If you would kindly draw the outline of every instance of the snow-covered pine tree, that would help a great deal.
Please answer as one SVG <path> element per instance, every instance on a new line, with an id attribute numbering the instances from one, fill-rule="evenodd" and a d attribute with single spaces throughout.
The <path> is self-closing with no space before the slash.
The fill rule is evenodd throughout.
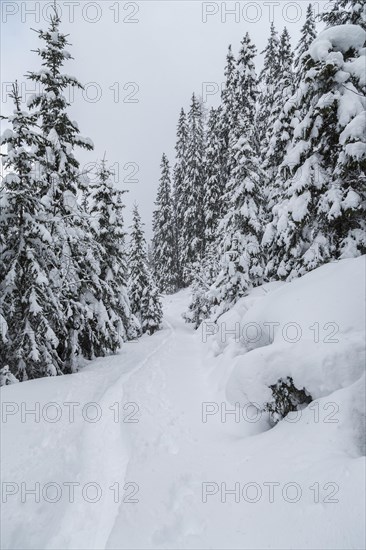
<path id="1" fill-rule="evenodd" d="M 293 56 L 291 49 L 289 34 L 285 26 L 280 38 L 278 64 L 280 73 L 274 93 L 266 141 L 268 142 L 268 146 L 265 156 L 263 165 L 267 178 L 267 187 L 265 193 L 266 198 L 265 209 L 265 219 L 268 223 L 271 217 L 271 212 L 274 205 L 278 201 L 282 191 L 281 183 L 278 177 L 278 171 L 293 136 L 294 103 L 293 99 L 294 87 L 294 77 L 292 68 Z M 266 264 L 270 265 L 268 258 Z"/>
<path id="2" fill-rule="evenodd" d="M 216 279 L 219 271 L 219 258 L 218 247 L 219 241 L 218 226 L 224 212 L 224 195 L 225 191 L 222 149 L 222 138 L 220 134 L 221 108 L 216 109 L 211 108 L 208 120 L 206 138 L 206 150 L 204 172 L 204 196 L 205 236 L 205 249 L 204 258 L 192 265 L 192 293 L 188 311 L 183 314 L 187 322 L 193 323 L 196 329 L 200 326 L 201 322 L 209 316 L 213 303 L 208 291 Z"/>
<path id="3" fill-rule="evenodd" d="M 95 305 L 94 315 L 99 316 L 94 338 L 98 346 L 94 353 L 100 355 L 117 350 L 123 342 L 136 336 L 136 324 L 130 310 L 127 287 L 128 280 L 127 267 L 127 255 L 125 245 L 125 233 L 123 225 L 123 212 L 124 206 L 122 198 L 124 192 L 115 188 L 112 180 L 113 172 L 108 166 L 104 157 L 98 168 L 96 181 L 90 185 L 89 203 L 90 223 L 92 233 L 101 250 L 100 271 L 100 277 L 103 282 L 102 289 L 102 294 L 99 301 Z"/>
<path id="4" fill-rule="evenodd" d="M 7 329 L 0 353 L 1 367 L 10 367 L 10 371 L 21 381 L 36 378 L 61 374 L 63 369 L 63 362 L 58 352 L 59 338 L 66 337 L 64 326 L 63 311 L 53 283 L 53 271 L 57 263 L 53 248 L 53 240 L 48 228 L 46 207 L 39 192 L 44 183 L 41 179 L 45 175 L 37 169 L 38 152 L 44 145 L 42 137 L 37 132 L 35 115 L 30 115 L 20 109 L 21 100 L 17 84 L 14 84 L 11 96 L 15 104 L 14 114 L 7 118 L 12 128 L 5 131 L 1 137 L 0 145 L 7 145 L 7 152 L 4 156 L 4 167 L 7 173 L 3 181 L 0 199 L 1 203 L 0 232 L 2 236 L 0 293 L 1 308 Z"/>
<path id="5" fill-rule="evenodd" d="M 65 96 L 65 91 L 68 87 L 83 88 L 77 79 L 62 72 L 64 63 L 72 57 L 67 50 L 67 36 L 60 31 L 60 17 L 55 4 L 48 31 L 39 30 L 38 35 L 45 45 L 36 50 L 42 61 L 42 70 L 29 72 L 27 76 L 30 80 L 43 86 L 43 90 L 30 98 L 28 105 L 37 118 L 42 134 L 48 143 L 40 152 L 40 160 L 46 175 L 46 184 L 42 190 L 43 200 L 47 202 L 51 218 L 50 231 L 58 259 L 58 265 L 55 271 L 55 283 L 59 285 L 59 291 L 63 306 L 68 334 L 67 338 L 62 340 L 59 347 L 67 372 L 76 371 L 79 355 L 91 356 L 99 347 L 96 331 L 99 314 L 90 316 L 90 311 L 101 299 L 103 292 L 100 263 L 101 259 L 101 248 L 94 240 L 89 227 L 88 217 L 79 200 L 80 193 L 86 189 L 79 172 L 79 163 L 74 153 L 77 146 L 91 151 L 93 146 L 90 140 L 81 137 L 76 122 L 71 121 L 67 111 L 69 104 Z"/>
<path id="6" fill-rule="evenodd" d="M 161 177 L 157 195 L 156 204 L 157 209 L 155 210 L 153 220 L 153 230 L 154 234 L 153 239 L 153 258 L 154 276 L 160 292 L 172 293 L 177 289 L 178 283 L 177 256 L 174 221 L 174 212 L 171 188 L 169 161 L 164 153 L 161 162 Z"/>
<path id="7" fill-rule="evenodd" d="M 293 59 L 293 55 L 290 42 L 290 36 L 285 26 L 281 35 L 278 52 L 278 64 L 279 74 L 272 101 L 272 106 L 268 123 L 268 130 L 266 140 L 268 144 L 268 148 L 265 154 L 264 169 L 265 169 L 269 180 L 268 203 L 271 204 L 271 196 L 273 192 L 273 181 L 276 175 L 278 168 L 282 161 L 288 142 L 292 138 L 291 116 L 288 111 L 289 104 L 285 111 L 283 108 L 287 101 L 292 97 L 294 89 L 294 79 L 292 67 Z"/>
<path id="8" fill-rule="evenodd" d="M 238 107 L 237 98 L 238 82 L 237 66 L 235 58 L 233 54 L 231 45 L 229 45 L 226 60 L 226 64 L 224 73 L 225 81 L 221 96 L 221 106 L 219 120 L 220 153 L 222 167 L 221 171 L 222 173 L 223 185 L 225 186 L 230 177 L 230 173 L 229 144 L 233 142 L 232 135 L 237 123 L 238 116 L 237 105 Z M 224 214 L 226 207 L 225 202 L 222 206 Z"/>
<path id="9" fill-rule="evenodd" d="M 316 28 L 315 15 L 313 9 L 312 4 L 308 4 L 305 22 L 301 30 L 301 36 L 296 48 L 295 49 L 295 57 L 294 61 L 295 75 L 295 80 L 297 86 L 301 79 L 299 72 L 300 67 L 303 57 L 308 51 L 311 44 L 316 37 Z"/>
<path id="10" fill-rule="evenodd" d="M 203 194 L 204 206 L 205 228 L 205 235 L 206 249 L 215 243 L 217 238 L 217 227 L 219 222 L 222 217 L 223 207 L 224 183 L 222 165 L 223 162 L 220 138 L 220 119 L 221 109 L 211 108 L 208 120 L 206 138 L 206 150 L 204 172 L 204 190 Z"/>
<path id="11" fill-rule="evenodd" d="M 188 310 L 183 315 L 187 323 L 193 323 L 195 329 L 199 328 L 202 322 L 210 316 L 213 307 L 215 303 L 214 297 L 210 290 L 212 286 L 217 278 L 220 268 L 220 264 L 216 245 L 212 242 L 206 250 L 205 257 L 200 261 L 193 265 L 193 279 L 191 285 L 192 290 Z"/>
<path id="12" fill-rule="evenodd" d="M 300 117 L 296 124 L 293 140 L 280 169 L 284 188 L 284 197 L 273 209 L 273 222 L 267 227 L 265 240 L 274 243 L 275 249 L 271 255 L 278 258 L 277 276 L 290 279 L 303 274 L 330 260 L 356 256 L 366 251 L 365 226 L 365 213 L 366 195 L 365 191 L 366 149 L 364 130 L 365 110 L 366 106 L 364 73 L 366 33 L 361 26 L 348 24 L 329 28 L 322 32 L 312 44 L 302 64 L 302 77 L 298 91 L 295 96 Z"/>
<path id="13" fill-rule="evenodd" d="M 206 151 L 204 165 L 204 181 L 203 196 L 205 231 L 205 249 L 204 256 L 191 264 L 191 274 L 192 294 L 189 309 L 185 314 L 186 322 L 194 322 L 196 329 L 205 317 L 209 316 L 214 300 L 209 291 L 210 287 L 215 283 L 220 270 L 220 256 L 219 245 L 224 239 L 224 227 L 220 222 L 227 212 L 229 205 L 226 193 L 226 189 L 236 162 L 236 157 L 233 153 L 236 144 L 241 134 L 240 117 L 240 110 L 245 111 L 245 105 L 239 83 L 238 65 L 233 54 L 231 45 L 229 45 L 226 59 L 225 76 L 225 84 L 221 94 L 222 104 L 217 110 L 212 109 L 209 116 L 206 135 Z"/>
<path id="14" fill-rule="evenodd" d="M 283 105 L 274 126 L 266 161 L 271 170 L 266 197 L 266 224 L 262 244 L 266 260 L 265 274 L 267 279 L 277 278 L 279 265 L 281 261 L 281 251 L 282 245 L 274 230 L 273 218 L 277 224 L 278 206 L 284 199 L 284 181 L 285 174 L 282 163 L 292 143 L 295 129 L 300 120 L 306 115 L 307 110 L 306 105 L 297 100 L 303 95 L 303 88 L 307 85 L 305 81 L 309 56 L 308 48 L 316 36 L 315 21 L 312 5 L 309 4 L 306 14 L 306 20 L 302 28 L 300 39 L 296 49 L 293 95 L 288 97 L 292 87 L 290 83 L 285 89 Z M 291 83 L 286 75 L 290 75 L 290 71 L 285 71 L 282 80 L 282 86 L 286 86 L 286 82 Z"/>
<path id="15" fill-rule="evenodd" d="M 163 316 L 162 306 L 159 294 L 159 292 L 151 273 L 149 271 L 147 285 L 143 292 L 141 304 L 142 332 L 152 336 L 160 327 Z"/>
<path id="16" fill-rule="evenodd" d="M 185 284 L 189 283 L 191 279 L 191 272 L 193 264 L 203 257 L 205 245 L 203 204 L 204 166 L 204 131 L 202 105 L 198 98 L 193 93 L 188 119 L 189 132 L 186 153 L 186 165 L 181 203 L 185 205 L 183 224 L 179 235 L 180 241 L 179 247 L 181 258 L 180 262 L 183 274 L 183 279 Z"/>
<path id="17" fill-rule="evenodd" d="M 262 158 L 264 159 L 268 148 L 268 131 L 271 129 L 269 123 L 271 117 L 273 97 L 276 89 L 278 80 L 280 76 L 279 59 L 279 43 L 278 34 L 272 21 L 270 28 L 270 36 L 266 48 L 260 53 L 265 55 L 263 68 L 259 76 L 259 81 L 260 92 L 258 95 L 258 99 L 256 121 L 256 125 Z"/>
<path id="18" fill-rule="evenodd" d="M 252 124 L 256 101 L 257 79 L 255 71 L 254 61 L 256 50 L 247 33 L 242 41 L 238 62 L 238 97 L 239 113 L 236 131 L 241 134 L 236 143 L 231 146 L 230 153 L 232 170 L 230 179 L 226 187 L 225 199 L 228 203 L 228 211 L 223 220 L 220 227 L 222 260 L 220 273 L 211 291 L 213 297 L 219 305 L 218 312 L 226 310 L 251 288 L 261 282 L 263 273 L 263 264 L 260 247 L 262 225 L 261 220 L 261 188 L 265 179 L 258 154 L 253 145 L 253 133 Z"/>
<path id="19" fill-rule="evenodd" d="M 146 252 L 146 243 L 142 226 L 141 218 L 136 203 L 133 210 L 133 222 L 131 228 L 129 251 L 129 261 L 128 259 L 129 270 L 128 291 L 131 308 L 131 312 L 141 321 L 141 302 L 144 290 L 148 283 L 148 274 Z"/>
<path id="20" fill-rule="evenodd" d="M 248 33 L 246 33 L 242 40 L 236 65 L 237 70 L 235 100 L 235 109 L 236 113 L 235 120 L 235 139 L 241 138 L 244 132 L 255 148 L 257 145 L 256 134 L 256 130 L 253 124 L 256 112 L 256 103 L 258 95 L 258 81 L 256 73 L 254 61 L 256 54 L 256 48 L 252 42 Z"/>
<path id="21" fill-rule="evenodd" d="M 129 261 L 129 273 L 128 288 L 131 310 L 138 320 L 141 326 L 141 332 L 153 331 L 157 321 L 161 307 L 160 297 L 157 291 L 147 260 L 147 249 L 146 242 L 143 230 L 143 226 L 137 205 L 135 205 L 133 211 L 133 220 L 130 238 Z"/>
<path id="22" fill-rule="evenodd" d="M 366 4 L 365 0 L 331 0 L 327 5 L 327 11 L 323 12 L 321 16 L 322 21 L 326 23 L 327 27 L 330 27 L 338 25 L 349 24 L 359 25 L 366 31 Z"/>
<path id="23" fill-rule="evenodd" d="M 184 217 L 186 208 L 184 188 L 186 165 L 186 153 L 188 141 L 188 126 L 186 113 L 183 108 L 181 110 L 177 127 L 177 138 L 175 147 L 176 155 L 173 176 L 173 204 L 175 220 L 175 237 L 177 256 L 178 287 L 184 286 L 181 262 L 181 252 L 180 248 L 181 242 L 180 235 L 181 235 L 184 222 Z"/>

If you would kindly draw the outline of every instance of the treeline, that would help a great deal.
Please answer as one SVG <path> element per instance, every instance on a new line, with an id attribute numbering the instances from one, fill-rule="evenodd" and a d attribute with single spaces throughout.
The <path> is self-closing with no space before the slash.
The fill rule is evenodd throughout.
<path id="1" fill-rule="evenodd" d="M 188 114 L 182 109 L 177 127 L 176 157 L 172 175 L 165 155 L 162 161 L 162 173 L 154 217 L 154 269 L 160 290 L 168 292 L 193 284 L 192 302 L 186 318 L 198 326 L 205 317 L 222 313 L 253 287 L 272 279 L 291 280 L 327 262 L 363 254 L 366 250 L 365 217 L 366 200 L 365 75 L 366 3 L 343 0 L 333 0 L 331 8 L 321 16 L 324 29 L 318 36 L 312 7 L 309 3 L 299 43 L 293 52 L 287 28 L 279 35 L 273 24 L 264 54 L 264 67 L 258 77 L 255 70 L 256 48 L 246 32 L 236 57 L 229 46 L 225 71 L 225 82 L 219 108 L 211 108 L 207 117 L 201 101 L 193 94 Z"/>
<path id="2" fill-rule="evenodd" d="M 69 118 L 65 89 L 82 87 L 76 78 L 63 73 L 63 65 L 71 58 L 66 35 L 59 32 L 60 18 L 55 7 L 49 29 L 37 31 L 41 44 L 36 51 L 41 61 L 40 71 L 27 73 L 28 80 L 41 84 L 42 91 L 29 98 L 26 111 L 22 110 L 18 84 L 14 83 L 11 97 L 14 103 L 14 112 L 7 120 L 10 126 L 1 136 L 2 153 L 5 175 L 1 185 L 0 247 L 1 251 L 0 276 L 0 351 L 1 385 L 14 381 L 14 376 L 20 381 L 46 376 L 75 372 L 82 358 L 90 359 L 116 352 L 124 341 L 158 330 L 162 316 L 160 300 L 148 263 L 142 226 L 136 207 L 130 249 L 126 250 L 123 216 L 123 192 L 114 188 L 112 174 L 104 159 L 100 164 L 93 182 L 82 171 L 76 155 L 77 148 L 93 150 L 93 142 L 81 136 L 77 124 Z"/>

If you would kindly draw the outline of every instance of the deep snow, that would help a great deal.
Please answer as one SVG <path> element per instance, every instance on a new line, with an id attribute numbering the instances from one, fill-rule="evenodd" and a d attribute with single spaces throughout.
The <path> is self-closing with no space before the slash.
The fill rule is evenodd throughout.
<path id="1" fill-rule="evenodd" d="M 289 284 L 273 283 L 257 289 L 220 319 L 218 332 L 214 336 L 204 337 L 214 329 L 208 324 L 196 332 L 180 317 L 189 302 L 188 290 L 164 298 L 164 330 L 137 342 L 126 344 L 119 355 L 94 361 L 77 374 L 2 387 L 2 548 L 86 548 L 230 548 L 333 549 L 364 548 L 364 450 L 362 443 L 364 388 L 361 367 L 363 349 L 365 258 L 329 264 Z M 267 383 L 284 374 L 292 374 L 296 383 L 309 385 L 315 401 L 307 408 L 269 429 L 268 418 L 249 403 L 266 399 Z M 235 324 L 248 327 L 262 326 L 266 322 L 278 322 L 272 338 L 237 338 Z M 292 321 L 303 327 L 299 342 L 284 342 L 282 327 Z M 324 343 L 324 323 L 337 322 L 337 343 Z M 21 410 L 34 408 L 39 403 L 39 422 L 30 415 L 22 419 Z M 22 495 L 22 490 L 34 488 L 39 483 L 39 504 L 33 495 Z M 314 330 L 304 331 L 318 321 L 320 342 L 313 342 Z M 71 504 L 67 483 L 78 483 Z M 102 413 L 99 422 L 91 422 L 96 412 Z M 97 488 L 100 501 L 91 503 Z M 74 405 L 74 422 L 70 422 L 72 401 Z M 59 490 L 59 502 L 50 502 Z M 51 422 L 56 413 L 62 419 Z M 227 337 L 223 329 L 233 331 Z"/>

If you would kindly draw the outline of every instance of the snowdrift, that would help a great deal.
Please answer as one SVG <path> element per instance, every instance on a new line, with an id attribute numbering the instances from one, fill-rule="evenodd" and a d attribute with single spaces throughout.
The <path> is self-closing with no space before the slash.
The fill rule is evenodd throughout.
<path id="1" fill-rule="evenodd" d="M 365 366 L 365 256 L 328 264 L 290 283 L 273 283 L 257 288 L 247 297 L 239 301 L 232 310 L 223 315 L 219 320 L 217 332 L 210 342 L 211 355 L 220 355 L 212 374 L 220 390 L 225 390 L 227 400 L 232 403 L 239 403 L 242 407 L 250 403 L 262 410 L 273 394 L 269 387 L 281 378 L 292 377 L 296 388 L 305 388 L 314 400 L 331 394 L 343 388 L 350 388 L 363 377 Z M 352 407 L 361 414 L 363 403 L 363 395 L 356 392 Z"/>

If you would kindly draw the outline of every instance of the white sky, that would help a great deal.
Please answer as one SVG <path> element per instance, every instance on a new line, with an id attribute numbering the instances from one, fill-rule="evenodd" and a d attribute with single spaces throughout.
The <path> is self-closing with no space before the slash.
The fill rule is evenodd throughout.
<path id="1" fill-rule="evenodd" d="M 132 204 L 137 201 L 150 239 L 152 214 L 160 172 L 159 168 L 162 152 L 166 152 L 173 165 L 176 126 L 181 106 L 188 108 L 192 92 L 202 95 L 209 82 L 209 90 L 218 90 L 222 82 L 228 43 L 232 44 L 234 53 L 238 51 L 241 39 L 248 30 L 259 52 L 266 46 L 272 15 L 276 28 L 280 31 L 287 25 L 295 47 L 304 21 L 308 0 L 287 1 L 203 2 L 199 0 L 150 0 L 131 2 L 108 0 L 96 2 L 59 0 L 58 4 L 63 14 L 62 30 L 70 34 L 70 51 L 75 59 L 65 66 L 65 72 L 75 75 L 83 84 L 89 84 L 84 96 L 78 91 L 71 107 L 71 116 L 78 122 L 82 135 L 92 138 L 96 151 L 79 154 L 82 165 L 100 159 L 106 150 L 108 162 L 120 166 L 118 187 L 128 189 L 129 193 L 125 195 L 126 209 L 125 213 L 126 225 L 130 225 Z M 46 28 L 51 1 L 11 1 L 1 0 L 1 114 L 7 114 L 12 105 L 6 95 L 7 84 L 16 79 L 29 91 L 31 84 L 22 77 L 29 69 L 39 69 L 39 57 L 30 51 L 40 45 L 37 36 L 30 28 Z M 207 106 L 216 105 L 220 99 L 218 91 L 207 97 Z M 328 2 L 322 1 L 312 3 L 317 14 Z M 263 60 L 258 56 L 258 71 Z M 138 169 L 138 174 L 130 175 Z"/>

